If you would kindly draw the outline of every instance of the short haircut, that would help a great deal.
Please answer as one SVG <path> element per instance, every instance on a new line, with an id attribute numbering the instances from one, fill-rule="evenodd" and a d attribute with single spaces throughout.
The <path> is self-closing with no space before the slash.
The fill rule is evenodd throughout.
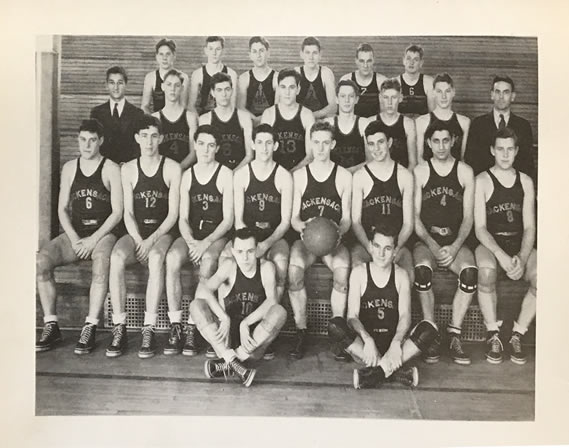
<path id="1" fill-rule="evenodd" d="M 366 235 L 371 242 L 376 234 L 377 234 L 393 238 L 395 245 L 397 242 L 399 232 L 395 225 L 393 225 L 390 221 L 386 220 L 377 220 L 375 224 L 370 227 L 366 233 Z"/>
<path id="2" fill-rule="evenodd" d="M 238 239 L 242 240 L 246 240 L 252 238 L 254 239 L 256 245 L 257 241 L 257 234 L 256 230 L 250 227 L 242 227 L 242 228 L 235 230 L 232 237 L 232 241 L 233 243 Z"/>
<path id="3" fill-rule="evenodd" d="M 155 50 L 157 54 L 159 50 L 162 46 L 166 46 L 169 47 L 172 52 L 175 53 L 176 51 L 176 45 L 174 41 L 170 39 L 166 38 L 162 38 L 157 44 L 156 43 Z"/>
<path id="4" fill-rule="evenodd" d="M 354 81 L 350 79 L 345 79 L 347 80 L 341 80 L 337 85 L 336 90 L 336 94 L 338 94 L 342 86 L 348 86 L 353 88 L 356 95 L 358 98 L 360 95 L 360 91 L 358 86 Z"/>
<path id="5" fill-rule="evenodd" d="M 357 58 L 359 53 L 362 52 L 371 52 L 373 55 L 374 51 L 371 45 L 367 43 L 360 43 L 357 48 L 356 51 L 356 58 Z"/>
<path id="6" fill-rule="evenodd" d="M 300 85 L 301 77 L 301 75 L 294 69 L 284 69 L 279 72 L 277 79 L 277 83 L 279 83 L 284 79 L 288 77 L 293 77 L 295 80 L 297 86 Z"/>
<path id="7" fill-rule="evenodd" d="M 393 137 L 392 136 L 390 130 L 390 128 L 388 127 L 383 126 L 381 122 L 377 120 L 374 120 L 369 123 L 366 127 L 364 131 L 364 134 L 366 138 L 377 133 L 383 133 L 386 137 L 388 140 Z"/>
<path id="8" fill-rule="evenodd" d="M 423 48 L 419 45 L 415 44 L 412 44 L 405 48 L 404 54 L 405 54 L 409 52 L 413 53 L 417 53 L 419 54 L 421 59 L 423 59 L 424 53 L 424 52 Z"/>
<path id="9" fill-rule="evenodd" d="M 249 49 L 251 49 L 252 45 L 256 43 L 259 43 L 264 46 L 266 50 L 269 50 L 270 46 L 268 41 L 265 37 L 259 36 L 253 36 L 249 41 Z"/>
<path id="10" fill-rule="evenodd" d="M 199 134 L 207 134 L 213 136 L 213 137 L 215 141 L 216 145 L 219 145 L 220 137 L 217 128 L 211 125 L 207 124 L 203 124 L 203 125 L 198 126 L 194 134 L 194 142 L 197 142 Z"/>
<path id="11" fill-rule="evenodd" d="M 493 137 L 492 143 L 492 147 L 494 147 L 497 139 L 506 139 L 511 138 L 514 140 L 514 144 L 517 148 L 518 144 L 518 137 L 514 130 L 512 128 L 506 127 L 505 128 L 499 129 L 496 131 Z"/>
<path id="12" fill-rule="evenodd" d="M 301 51 L 302 49 L 303 51 L 306 46 L 315 46 L 317 47 L 319 51 L 321 51 L 321 47 L 320 42 L 316 37 L 310 36 L 311 37 L 306 37 L 302 42 L 301 47 Z"/>
<path id="13" fill-rule="evenodd" d="M 178 77 L 182 84 L 184 83 L 184 79 L 182 73 L 179 71 L 175 69 L 170 69 L 165 75 L 163 79 L 164 81 L 170 76 L 174 76 Z"/>
<path id="14" fill-rule="evenodd" d="M 116 65 L 118 66 L 113 66 L 106 70 L 106 81 L 108 81 L 110 76 L 111 75 L 115 74 L 119 74 L 123 77 L 125 84 L 128 83 L 128 77 L 125 69 L 121 66 Z"/>
<path id="15" fill-rule="evenodd" d="M 514 82 L 511 77 L 510 77 L 506 75 L 498 75 L 493 78 L 491 89 L 492 90 L 494 89 L 494 85 L 498 82 L 503 82 L 508 83 L 511 87 L 512 92 L 516 91 L 515 90 L 515 87 Z"/>
<path id="16" fill-rule="evenodd" d="M 389 78 L 385 80 L 381 84 L 380 88 L 380 92 L 382 92 L 386 90 L 393 89 L 397 91 L 397 92 L 401 92 L 401 85 L 398 79 L 396 78 Z"/>
<path id="17" fill-rule="evenodd" d="M 448 83 L 452 88 L 454 88 L 454 84 L 452 79 L 450 75 L 446 72 L 442 73 L 440 73 L 436 74 L 433 80 L 433 88 L 435 87 L 437 83 L 442 82 Z"/>
<path id="18" fill-rule="evenodd" d="M 330 133 L 333 140 L 335 136 L 335 130 L 334 126 L 327 121 L 321 120 L 317 120 L 312 126 L 310 130 L 310 138 L 313 138 L 312 137 L 315 132 L 322 131 L 326 131 Z"/>
<path id="19" fill-rule="evenodd" d="M 232 82 L 231 76 L 227 74 L 222 72 L 218 72 L 211 77 L 210 85 L 210 89 L 213 91 L 214 90 L 216 85 L 220 83 L 227 82 L 229 83 L 231 87 L 233 87 Z"/>
<path id="20" fill-rule="evenodd" d="M 223 48 L 224 48 L 225 40 L 222 36 L 208 36 L 205 41 L 205 45 L 206 47 L 209 43 L 220 42 L 222 47 Z"/>
<path id="21" fill-rule="evenodd" d="M 91 119 L 86 119 L 82 121 L 79 127 L 79 133 L 83 131 L 92 133 L 96 133 L 99 138 L 104 137 L 104 129 L 102 124 L 96 119 L 90 118 Z"/>
<path id="22" fill-rule="evenodd" d="M 140 133 L 141 130 L 147 129 L 153 126 L 157 128 L 158 132 L 162 135 L 162 127 L 161 123 L 159 119 L 149 114 L 145 114 L 139 118 L 136 124 L 135 131 L 136 134 Z"/>
<path id="23" fill-rule="evenodd" d="M 261 133 L 267 133 L 271 135 L 273 139 L 274 143 L 278 141 L 277 135 L 272 126 L 266 123 L 261 123 L 261 124 L 254 128 L 252 135 L 253 142 L 255 140 L 257 135 Z"/>
<path id="24" fill-rule="evenodd" d="M 431 139 L 434 133 L 438 131 L 444 131 L 446 130 L 449 134 L 451 138 L 456 137 L 451 127 L 449 122 L 437 120 L 428 126 L 423 139 L 427 140 Z"/>

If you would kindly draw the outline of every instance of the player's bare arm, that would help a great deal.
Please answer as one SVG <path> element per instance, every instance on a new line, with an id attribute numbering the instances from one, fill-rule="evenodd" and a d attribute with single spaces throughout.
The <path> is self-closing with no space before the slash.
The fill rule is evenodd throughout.
<path id="1" fill-rule="evenodd" d="M 180 205 L 179 220 L 178 222 L 181 235 L 188 245 L 188 246 L 195 241 L 193 235 L 189 222 L 190 204 L 189 190 L 191 186 L 192 178 L 192 174 L 191 170 L 186 170 L 182 176 L 180 186 Z"/>
<path id="2" fill-rule="evenodd" d="M 242 161 L 237 165 L 236 169 L 238 169 L 245 166 L 253 159 L 252 138 L 253 123 L 252 120 L 251 115 L 247 110 L 237 110 L 238 115 L 238 119 L 241 126 L 243 130 L 244 143 L 245 149 L 245 155 Z"/>
<path id="3" fill-rule="evenodd" d="M 93 248 L 98 241 L 107 234 L 121 221 L 123 214 L 123 197 L 120 170 L 118 165 L 110 160 L 106 160 L 102 170 L 102 179 L 105 186 L 110 192 L 111 206 L 111 213 L 98 230 L 89 237 L 87 237 L 93 241 Z"/>
<path id="4" fill-rule="evenodd" d="M 228 74 L 231 78 L 233 87 L 231 99 L 231 103 L 235 108 L 237 99 L 236 100 L 237 94 L 237 92 L 239 88 L 238 78 L 237 74 L 234 69 L 228 68 Z"/>
<path id="5" fill-rule="evenodd" d="M 282 167 L 279 167 L 275 175 L 275 183 L 277 190 L 281 195 L 281 221 L 272 234 L 264 241 L 257 245 L 264 245 L 268 249 L 276 242 L 284 237 L 290 226 L 292 212 L 293 192 L 293 186 L 292 175 Z"/>
<path id="6" fill-rule="evenodd" d="M 197 112 L 196 104 L 199 95 L 199 91 L 202 85 L 203 81 L 202 71 L 201 67 L 193 72 L 191 76 L 189 95 L 188 109 L 193 112 Z"/>
<path id="7" fill-rule="evenodd" d="M 342 216 L 340 220 L 339 230 L 340 236 L 344 235 L 351 228 L 351 213 L 352 191 L 352 176 L 350 172 L 341 166 L 338 166 L 336 180 L 336 188 L 340 195 L 342 203 Z"/>
<path id="8" fill-rule="evenodd" d="M 468 237 L 472 229 L 474 218 L 474 199 L 475 187 L 473 171 L 471 167 L 462 162 L 459 162 L 458 167 L 458 178 L 460 183 L 464 189 L 463 196 L 463 218 L 459 228 L 457 237 L 452 244 L 454 250 L 453 259 Z"/>
<path id="9" fill-rule="evenodd" d="M 196 163 L 197 159 L 195 151 L 195 146 L 194 137 L 195 131 L 198 126 L 198 117 L 196 113 L 188 110 L 186 112 L 186 116 L 187 122 L 189 126 L 189 152 L 187 156 L 181 161 L 180 165 L 182 172 L 185 172 L 188 168 Z"/>
<path id="10" fill-rule="evenodd" d="M 135 159 L 122 165 L 121 170 L 121 176 L 123 193 L 124 213 L 124 221 L 127 231 L 134 241 L 137 246 L 142 242 L 142 237 L 139 231 L 134 215 L 134 197 L 133 193 L 134 187 L 138 178 L 138 173 Z"/>
<path id="11" fill-rule="evenodd" d="M 336 84 L 334 75 L 332 71 L 327 67 L 322 66 L 321 69 L 322 83 L 323 83 L 328 103 L 329 104 L 322 109 L 314 112 L 315 119 L 319 119 L 335 115 L 337 108 L 335 88 Z"/>
<path id="12" fill-rule="evenodd" d="M 429 168 L 427 164 L 421 164 L 416 166 L 414 171 L 415 177 L 414 211 L 415 215 L 414 214 L 415 231 L 418 237 L 426 244 L 433 254 L 438 254 L 440 247 L 436 241 L 431 236 L 420 219 L 422 206 L 422 187 L 426 184 L 429 173 Z"/>
<path id="13" fill-rule="evenodd" d="M 523 231 L 522 243 L 519 255 L 521 266 L 525 268 L 530 255 L 533 249 L 535 240 L 536 230 L 535 221 L 536 223 L 535 204 L 535 192 L 533 180 L 527 175 L 520 172 L 520 178 L 523 190 L 524 190 L 524 198 L 522 207 Z"/>
<path id="14" fill-rule="evenodd" d="M 73 179 L 75 175 L 77 163 L 76 160 L 72 160 L 65 163 L 61 173 L 60 190 L 58 201 L 58 216 L 61 226 L 71 242 L 76 253 L 75 245 L 81 239 L 73 227 L 70 216 L 70 192 Z"/>
<path id="15" fill-rule="evenodd" d="M 234 170 L 233 181 L 234 205 L 234 227 L 237 229 L 245 227 L 244 218 L 244 195 L 250 181 L 249 170 L 247 166 Z"/>
<path id="16" fill-rule="evenodd" d="M 237 99 L 236 103 L 238 109 L 242 109 L 242 110 L 246 109 L 247 95 L 247 90 L 249 86 L 250 79 L 250 75 L 249 71 L 246 71 L 240 75 L 238 81 L 237 95 Z"/>
<path id="17" fill-rule="evenodd" d="M 412 174 L 405 168 L 401 166 L 398 166 L 398 171 L 397 175 L 398 183 L 402 196 L 403 225 L 398 236 L 398 240 L 397 246 L 395 249 L 395 255 L 404 246 L 411 235 L 414 227 L 414 208 L 413 204 L 414 192 L 414 179 Z"/>
<path id="18" fill-rule="evenodd" d="M 463 131 L 463 137 L 461 145 L 461 160 L 464 160 L 464 154 L 465 154 L 468 137 L 471 121 L 469 118 L 463 115 L 457 114 L 457 118 L 460 125 Z"/>
<path id="19" fill-rule="evenodd" d="M 306 223 L 300 219 L 300 215 L 301 201 L 302 195 L 306 187 L 307 181 L 306 170 L 298 170 L 293 173 L 293 201 L 292 208 L 291 225 L 296 232 L 302 233 L 306 225 Z"/>
<path id="20" fill-rule="evenodd" d="M 294 172 L 305 166 L 309 164 L 313 159 L 312 149 L 310 143 L 310 130 L 315 121 L 315 117 L 313 113 L 307 108 L 301 106 L 301 120 L 305 130 L 305 150 L 306 154 L 304 159 L 297 164 L 290 172 Z"/>
<path id="21" fill-rule="evenodd" d="M 265 123 L 270 125 L 273 126 L 275 121 L 275 106 L 271 106 L 264 111 L 261 117 L 261 123 Z"/>
<path id="22" fill-rule="evenodd" d="M 168 198 L 168 213 L 165 219 L 155 231 L 155 232 L 146 239 L 152 241 L 152 245 L 162 236 L 170 231 L 178 219 L 179 208 L 180 190 L 181 171 L 180 166 L 178 163 L 170 159 L 166 158 L 164 162 L 164 180 L 169 189 Z"/>
<path id="23" fill-rule="evenodd" d="M 417 160 L 417 164 L 423 163 L 424 159 L 423 160 L 424 144 L 424 136 L 429 123 L 430 117 L 429 113 L 424 115 L 420 116 L 415 119 L 416 131 L 417 139 L 416 137 Z"/>
<path id="24" fill-rule="evenodd" d="M 408 168 L 411 172 L 417 164 L 417 134 L 416 130 L 415 121 L 409 117 L 405 117 L 403 122 L 407 140 L 407 145 L 409 165 Z"/>
<path id="25" fill-rule="evenodd" d="M 434 80 L 432 76 L 427 75 L 423 75 L 423 80 L 424 90 L 427 97 L 428 108 L 429 112 L 432 112 L 436 106 L 434 93 L 433 82 Z"/>
<path id="26" fill-rule="evenodd" d="M 369 241 L 361 223 L 363 198 L 364 198 L 364 193 L 366 173 L 364 169 L 360 169 L 353 175 L 352 182 L 352 203 L 351 212 L 352 230 L 359 242 L 367 249 Z"/>
<path id="27" fill-rule="evenodd" d="M 187 109 L 189 102 L 190 83 L 191 84 L 190 78 L 186 73 L 182 72 L 181 72 L 183 79 L 182 88 L 182 92 L 180 98 L 181 104 L 184 109 Z"/>
<path id="28" fill-rule="evenodd" d="M 151 114 L 152 112 L 150 105 L 151 104 L 153 87 L 156 81 L 155 74 L 154 70 L 151 72 L 147 73 L 144 79 L 143 85 L 143 89 L 141 103 L 141 108 L 146 114 Z"/>

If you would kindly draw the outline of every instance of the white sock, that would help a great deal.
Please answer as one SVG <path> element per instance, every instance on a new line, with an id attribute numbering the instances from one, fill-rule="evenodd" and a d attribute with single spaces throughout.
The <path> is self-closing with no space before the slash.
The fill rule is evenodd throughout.
<path id="1" fill-rule="evenodd" d="M 113 322 L 115 325 L 122 324 L 126 324 L 127 317 L 127 313 L 125 312 L 123 313 L 113 313 Z"/>
<path id="2" fill-rule="evenodd" d="M 511 331 L 516 332 L 524 336 L 528 329 L 524 327 L 517 323 L 519 322 L 514 321 L 513 330 Z"/>
<path id="3" fill-rule="evenodd" d="M 235 353 L 237 357 L 240 361 L 244 361 L 250 357 L 250 354 L 241 346 L 239 346 L 235 351 Z"/>
<path id="4" fill-rule="evenodd" d="M 182 317 L 182 311 L 180 310 L 178 311 L 170 311 L 169 310 L 168 315 L 170 322 L 171 323 L 181 323 Z"/>
<path id="5" fill-rule="evenodd" d="M 148 325 L 156 326 L 157 319 L 158 315 L 155 313 L 144 312 L 144 324 L 145 326 Z"/>
<path id="6" fill-rule="evenodd" d="M 44 320 L 44 324 L 50 322 L 58 322 L 58 317 L 55 315 L 45 315 L 43 319 Z"/>
<path id="7" fill-rule="evenodd" d="M 503 322 L 504 321 L 496 321 L 492 323 L 486 323 L 486 327 L 488 332 L 495 331 L 499 331 L 500 328 Z"/>
<path id="8" fill-rule="evenodd" d="M 221 354 L 221 357 L 228 363 L 235 359 L 237 356 L 234 350 L 230 349 L 226 349 L 224 353 Z"/>
<path id="9" fill-rule="evenodd" d="M 97 326 L 99 324 L 99 320 L 98 318 L 94 318 L 89 316 L 87 316 L 85 322 L 88 323 L 92 324 Z"/>

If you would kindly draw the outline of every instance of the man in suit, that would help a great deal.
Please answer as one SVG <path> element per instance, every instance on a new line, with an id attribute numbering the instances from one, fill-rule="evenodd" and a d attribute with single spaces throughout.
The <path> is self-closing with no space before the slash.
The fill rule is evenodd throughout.
<path id="1" fill-rule="evenodd" d="M 125 69 L 119 66 L 113 66 L 106 71 L 106 85 L 109 92 L 109 101 L 93 108 L 90 115 L 102 124 L 104 129 L 104 140 L 100 149 L 101 155 L 108 158 L 117 163 L 124 163 L 136 158 L 140 155 L 140 150 L 134 139 L 136 121 L 144 114 L 142 110 L 128 102 L 125 98 L 126 87 L 128 79 Z"/>
<path id="2" fill-rule="evenodd" d="M 494 158 L 491 153 L 490 148 L 493 143 L 492 138 L 498 130 L 507 127 L 513 130 L 518 137 L 519 150 L 514 163 L 514 168 L 530 176 L 535 180 L 537 174 L 532 152 L 533 139 L 532 130 L 529 122 L 523 118 L 511 112 L 511 105 L 514 101 L 516 94 L 513 80 L 508 76 L 495 76 L 492 83 L 491 96 L 493 103 L 492 111 L 476 118 L 472 122 L 464 156 L 464 161 L 472 167 L 475 175 L 487 170 L 494 165 Z"/>

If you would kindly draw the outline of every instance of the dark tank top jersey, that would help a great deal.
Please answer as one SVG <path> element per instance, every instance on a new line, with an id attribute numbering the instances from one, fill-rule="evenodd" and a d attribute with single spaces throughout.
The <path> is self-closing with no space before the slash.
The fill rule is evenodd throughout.
<path id="1" fill-rule="evenodd" d="M 298 105 L 298 110 L 292 119 L 286 120 L 281 114 L 278 105 L 275 105 L 275 120 L 273 126 L 274 131 L 277 135 L 279 146 L 277 151 L 274 155 L 274 160 L 289 171 L 305 158 L 306 154 L 305 145 L 305 130 L 302 123 L 301 116 L 302 106 Z"/>
<path id="2" fill-rule="evenodd" d="M 401 84 L 401 90 L 403 98 L 399 105 L 398 109 L 399 113 L 414 115 L 423 115 L 429 113 L 427 97 L 424 86 L 423 74 L 420 74 L 419 78 L 415 85 L 410 85 L 405 82 L 402 75 L 398 76 Z"/>
<path id="3" fill-rule="evenodd" d="M 164 181 L 163 170 L 166 157 L 162 157 L 155 174 L 151 176 L 147 176 L 142 170 L 140 163 L 140 158 L 137 159 L 138 179 L 133 192 L 134 201 L 133 202 L 134 215 L 140 234 L 144 240 L 149 236 L 161 225 L 168 215 L 169 206 L 168 202 L 169 196 L 169 189 Z"/>
<path id="4" fill-rule="evenodd" d="M 386 181 L 382 181 L 374 175 L 367 165 L 364 167 L 370 177 L 374 181 L 372 187 L 364 199 L 362 205 L 362 211 L 361 222 L 363 227 L 366 232 L 370 232 L 372 226 L 378 225 L 380 221 L 385 222 L 387 221 L 399 232 L 403 224 L 402 195 L 398 183 L 398 164 L 394 163 L 393 171 L 390 177 Z"/>
<path id="5" fill-rule="evenodd" d="M 463 217 L 463 195 L 464 189 L 461 185 L 458 178 L 458 167 L 459 161 L 455 160 L 453 167 L 446 176 L 440 176 L 435 170 L 430 160 L 428 160 L 429 172 L 429 178 L 422 191 L 421 221 L 430 235 L 439 245 L 443 246 L 451 244 L 456 239 Z"/>
<path id="6" fill-rule="evenodd" d="M 239 121 L 237 108 L 235 109 L 231 117 L 227 122 L 223 121 L 219 118 L 214 110 L 211 111 L 211 125 L 215 127 L 218 131 L 220 139 L 220 147 L 216 155 L 216 160 L 220 163 L 225 165 L 232 170 L 242 161 L 245 156 L 245 152 L 244 135 L 243 130 Z"/>
<path id="7" fill-rule="evenodd" d="M 187 121 L 186 111 L 185 109 L 176 121 L 172 122 L 160 111 L 160 119 L 163 131 L 163 140 L 159 147 L 159 151 L 161 155 L 168 157 L 179 163 L 186 158 L 189 153 L 189 125 Z"/>
<path id="8" fill-rule="evenodd" d="M 191 167 L 191 172 L 192 178 L 189 192 L 190 200 L 189 221 L 193 236 L 196 240 L 201 240 L 210 235 L 223 220 L 223 196 L 217 187 L 217 179 L 222 165 L 219 164 L 209 181 L 205 184 L 201 184 L 196 177 L 194 167 Z"/>
<path id="9" fill-rule="evenodd" d="M 360 300 L 359 319 L 366 330 L 374 340 L 379 352 L 382 355 L 386 353 L 396 332 L 397 325 L 399 320 L 399 297 L 395 282 L 395 266 L 392 265 L 389 278 L 385 286 L 379 287 L 374 281 L 370 269 L 370 263 L 366 263 L 367 285 L 365 290 Z"/>
<path id="10" fill-rule="evenodd" d="M 155 85 L 152 93 L 153 107 L 154 112 L 159 111 L 165 106 L 165 95 L 162 89 L 163 78 L 162 80 L 159 70 L 157 68 L 155 75 Z"/>
<path id="11" fill-rule="evenodd" d="M 258 241 L 263 241 L 272 234 L 281 221 L 281 195 L 277 189 L 275 183 L 275 176 L 279 165 L 276 163 L 274 168 L 266 180 L 260 181 L 255 175 L 250 163 L 249 166 L 249 184 L 244 193 L 245 200 L 244 203 L 243 220 L 247 227 L 256 228 Z"/>
<path id="12" fill-rule="evenodd" d="M 392 138 L 392 145 L 390 150 L 391 158 L 398 163 L 402 165 L 407 169 L 409 165 L 409 159 L 407 141 L 407 136 L 404 125 L 404 115 L 399 115 L 398 119 L 394 124 L 390 125 L 385 124 L 380 115 L 377 113 L 376 119 L 380 124 L 381 130 Z"/>
<path id="13" fill-rule="evenodd" d="M 69 200 L 71 209 L 71 221 L 74 229 L 81 238 L 89 236 L 99 229 L 112 212 L 110 192 L 105 186 L 102 177 L 102 171 L 106 158 L 102 159 L 94 173 L 87 177 L 82 171 L 80 165 L 80 160 L 78 157 L 77 162 L 76 172 L 71 185 Z"/>
<path id="14" fill-rule="evenodd" d="M 425 136 L 427 133 L 429 128 L 435 124 L 436 122 L 445 123 L 450 127 L 452 133 L 455 137 L 455 142 L 451 149 L 451 154 L 455 159 L 460 160 L 461 158 L 463 134 L 463 130 L 458 120 L 456 112 L 454 113 L 449 120 L 442 120 L 436 117 L 436 116 L 432 111 L 430 114 L 430 121 L 425 132 Z M 428 145 L 426 138 L 424 141 L 423 157 L 426 161 L 432 157 L 432 151 Z"/>
<path id="15" fill-rule="evenodd" d="M 345 168 L 349 168 L 364 162 L 366 157 L 365 152 L 364 142 L 359 130 L 359 123 L 360 117 L 357 117 L 352 128 L 348 134 L 343 134 L 338 125 L 338 119 L 337 115 L 334 119 L 334 136 L 336 144 L 330 155 L 331 160 L 336 163 Z"/>
<path id="16" fill-rule="evenodd" d="M 311 82 L 307 79 L 304 71 L 304 67 L 300 67 L 300 71 L 301 77 L 299 94 L 297 98 L 297 102 L 311 110 L 312 112 L 320 110 L 328 105 L 326 94 L 321 75 L 322 67 L 320 67 L 316 78 Z"/>
<path id="17" fill-rule="evenodd" d="M 351 79 L 359 88 L 360 94 L 359 99 L 355 106 L 355 114 L 361 117 L 370 117 L 379 113 L 379 90 L 377 84 L 377 75 L 375 72 L 369 85 L 365 86 L 360 85 L 357 81 L 355 72 L 352 72 Z"/>
<path id="18" fill-rule="evenodd" d="M 336 176 L 338 165 L 335 164 L 328 178 L 321 182 L 317 181 L 312 174 L 309 166 L 305 166 L 307 177 L 307 183 L 306 188 L 301 198 L 300 220 L 305 221 L 313 217 L 323 216 L 333 221 L 339 225 L 342 216 L 341 199 L 336 187 Z"/>
<path id="19" fill-rule="evenodd" d="M 202 83 L 199 94 L 198 105 L 197 109 L 200 115 L 210 111 L 214 109 L 216 105 L 215 100 L 211 93 L 211 77 L 207 71 L 205 64 L 202 67 Z M 221 71 L 223 73 L 228 73 L 227 66 L 224 65 Z"/>
<path id="20" fill-rule="evenodd" d="M 520 172 L 516 170 L 516 178 L 514 183 L 511 187 L 507 188 L 503 186 L 489 169 L 488 173 L 493 183 L 493 192 L 486 204 L 487 224 L 487 229 L 502 249 L 511 256 L 518 254 L 521 247 L 521 243 L 523 235 L 523 217 L 522 213 L 523 207 L 524 191 L 521 183 Z"/>
<path id="21" fill-rule="evenodd" d="M 256 116 L 260 116 L 264 111 L 266 109 L 274 104 L 275 100 L 275 91 L 273 87 L 273 82 L 275 71 L 272 69 L 268 76 L 262 81 L 257 80 L 254 75 L 253 70 L 249 70 L 249 84 L 247 90 L 246 109 L 248 110 Z"/>

